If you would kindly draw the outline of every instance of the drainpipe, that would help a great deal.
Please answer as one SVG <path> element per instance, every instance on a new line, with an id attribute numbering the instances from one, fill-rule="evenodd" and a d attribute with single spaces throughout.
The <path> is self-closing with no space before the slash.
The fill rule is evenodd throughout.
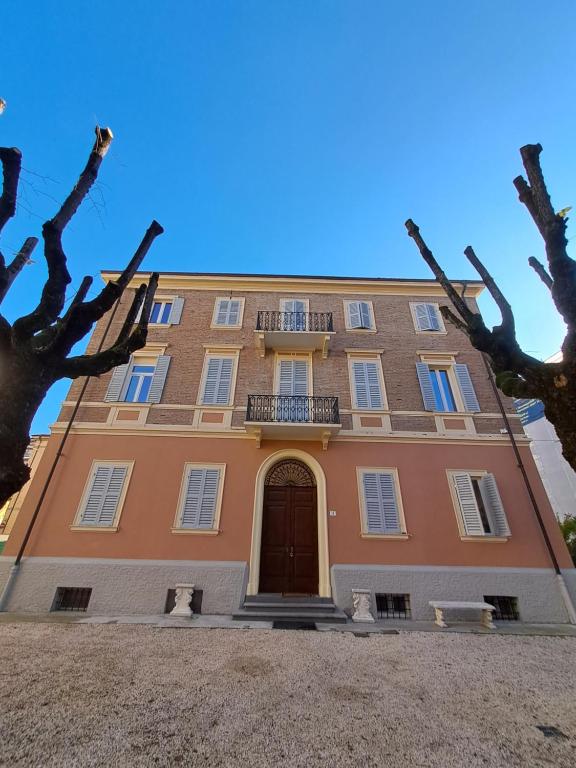
<path id="1" fill-rule="evenodd" d="M 568 590 L 555 553 L 546 528 L 528 476 L 507 414 L 486 355 L 482 354 L 483 362 L 501 414 L 514 452 L 518 467 L 521 473 L 536 517 L 555 571 L 560 592 L 571 624 L 576 624 L 576 610 Z"/>
<path id="2" fill-rule="evenodd" d="M 29 523 L 14 563 L 11 567 L 7 581 L 0 597 L 0 612 L 5 612 L 20 569 L 20 565 L 24 552 L 48 490 L 51 481 L 57 468 L 58 464 L 89 382 L 92 377 L 88 376 L 85 379 L 53 461 L 50 470 L 42 488 L 39 498 Z M 113 308 L 95 354 L 101 352 L 122 297 L 119 297 Z"/>

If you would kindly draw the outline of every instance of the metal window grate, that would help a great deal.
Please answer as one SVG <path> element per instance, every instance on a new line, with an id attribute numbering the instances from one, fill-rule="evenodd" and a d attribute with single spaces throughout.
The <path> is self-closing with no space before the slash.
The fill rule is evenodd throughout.
<path id="1" fill-rule="evenodd" d="M 381 619 L 386 618 L 411 619 L 410 594 L 386 594 L 376 593 L 376 602 L 377 618 Z"/>
<path id="2" fill-rule="evenodd" d="M 494 595 L 492 596 L 484 596 L 484 601 L 494 606 L 495 608 L 493 615 L 494 620 L 503 620 L 518 621 L 519 619 L 518 601 L 517 597 L 511 596 Z"/>
<path id="3" fill-rule="evenodd" d="M 63 587 L 58 587 L 56 593 L 52 609 L 54 611 L 78 611 L 85 612 L 88 606 L 93 588 Z"/>

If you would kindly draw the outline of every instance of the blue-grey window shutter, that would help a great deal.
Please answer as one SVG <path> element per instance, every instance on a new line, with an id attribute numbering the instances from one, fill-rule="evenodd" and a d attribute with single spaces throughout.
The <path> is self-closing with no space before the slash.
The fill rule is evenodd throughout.
<path id="1" fill-rule="evenodd" d="M 230 400 L 230 395 L 232 380 L 234 361 L 231 357 L 227 357 L 219 358 L 213 357 L 208 359 L 208 363 L 202 399 L 202 403 L 208 405 L 228 405 Z"/>
<path id="2" fill-rule="evenodd" d="M 401 533 L 399 514 L 393 475 L 389 473 L 363 472 L 363 484 L 367 533 L 394 534 Z"/>
<path id="3" fill-rule="evenodd" d="M 470 375 L 467 365 L 463 364 L 454 364 L 454 371 L 458 381 L 464 405 L 466 411 L 472 412 L 476 412 L 480 411 L 480 408 Z"/>
<path id="4" fill-rule="evenodd" d="M 127 364 L 121 365 L 113 369 L 112 375 L 104 400 L 107 402 L 112 402 L 120 400 L 130 365 L 128 362 Z"/>
<path id="5" fill-rule="evenodd" d="M 114 522 L 127 472 L 126 466 L 99 465 L 95 468 L 90 488 L 81 517 L 80 524 L 90 526 L 111 526 Z"/>
<path id="6" fill-rule="evenodd" d="M 164 386 L 171 358 L 171 357 L 167 355 L 158 356 L 156 365 L 148 395 L 147 402 L 154 403 L 160 403 Z"/>
<path id="7" fill-rule="evenodd" d="M 436 410 L 436 403 L 429 366 L 425 363 L 420 362 L 416 364 L 418 378 L 422 394 L 425 409 L 432 411 Z"/>
<path id="8" fill-rule="evenodd" d="M 174 297 L 172 300 L 172 306 L 168 320 L 168 323 L 175 325 L 180 324 L 182 312 L 184 304 L 184 299 L 180 297 Z"/>
<path id="9" fill-rule="evenodd" d="M 471 478 L 468 473 L 454 473 L 453 478 L 454 486 L 456 491 L 460 508 L 462 520 L 466 534 L 472 536 L 484 535 L 484 530 Z"/>
<path id="10" fill-rule="evenodd" d="M 492 474 L 486 474 L 479 482 L 479 487 L 484 504 L 491 518 L 493 525 L 493 533 L 497 536 L 510 536 L 510 531 L 509 526 L 497 486 L 495 478 Z"/>
<path id="11" fill-rule="evenodd" d="M 198 528 L 209 529 L 214 527 L 215 514 L 220 476 L 220 469 L 198 468 L 189 468 L 186 490 L 180 525 L 187 528 Z"/>
<path id="12" fill-rule="evenodd" d="M 377 362 L 353 361 L 353 369 L 356 399 L 356 404 L 358 408 L 383 408 L 382 395 L 378 373 L 378 367 Z"/>

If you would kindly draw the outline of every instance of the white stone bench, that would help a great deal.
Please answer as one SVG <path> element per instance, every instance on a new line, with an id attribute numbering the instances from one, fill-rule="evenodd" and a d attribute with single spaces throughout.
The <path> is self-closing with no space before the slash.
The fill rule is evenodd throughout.
<path id="1" fill-rule="evenodd" d="M 493 605 L 483 602 L 451 601 L 429 601 L 429 605 L 435 610 L 435 623 L 439 626 L 443 628 L 448 626 L 444 619 L 443 611 L 452 609 L 457 610 L 472 610 L 476 609 L 481 611 L 481 624 L 485 627 L 491 629 L 496 628 L 492 620 L 492 614 L 495 609 Z"/>

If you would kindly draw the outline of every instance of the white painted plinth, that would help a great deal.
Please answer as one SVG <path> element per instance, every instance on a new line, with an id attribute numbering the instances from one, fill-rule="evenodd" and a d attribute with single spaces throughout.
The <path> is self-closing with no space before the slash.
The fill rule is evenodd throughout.
<path id="1" fill-rule="evenodd" d="M 374 623 L 375 619 L 371 613 L 371 590 L 352 588 L 352 599 L 354 610 L 351 621 L 367 623 L 366 622 Z"/>
<path id="2" fill-rule="evenodd" d="M 194 590 L 195 584 L 177 584 L 175 588 L 176 592 L 175 599 L 175 606 L 169 614 L 173 616 L 188 617 L 192 617 L 193 613 L 190 604 Z"/>

